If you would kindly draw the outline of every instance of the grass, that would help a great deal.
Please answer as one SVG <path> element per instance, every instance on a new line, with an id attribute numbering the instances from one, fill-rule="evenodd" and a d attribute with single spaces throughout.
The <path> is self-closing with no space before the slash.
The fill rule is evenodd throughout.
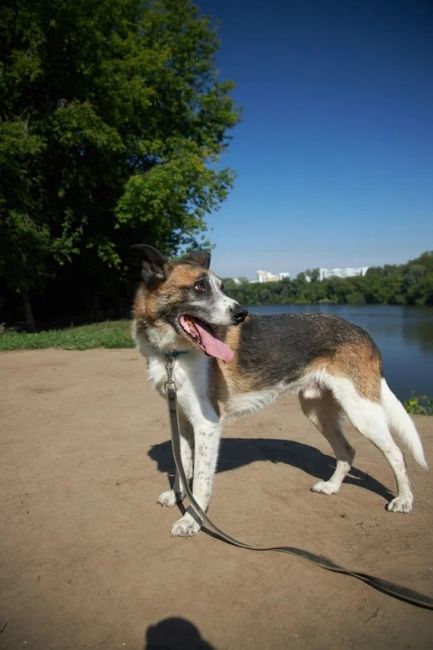
<path id="1" fill-rule="evenodd" d="M 62 329 L 42 331 L 36 333 L 0 332 L 0 351 L 5 351 L 29 349 L 60 348 L 74 350 L 85 350 L 93 348 L 126 348 L 133 347 L 130 331 L 130 321 L 126 320 L 108 321 L 88 325 L 74 326 Z"/>

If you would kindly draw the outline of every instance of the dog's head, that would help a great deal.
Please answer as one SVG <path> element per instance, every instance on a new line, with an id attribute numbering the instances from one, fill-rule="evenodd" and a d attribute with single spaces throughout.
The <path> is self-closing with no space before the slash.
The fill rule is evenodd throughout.
<path id="1" fill-rule="evenodd" d="M 157 332 L 148 332 L 152 325 L 161 333 L 160 339 L 166 341 L 170 338 L 167 327 L 171 329 L 173 338 L 180 337 L 206 354 L 228 361 L 232 358 L 233 354 L 217 333 L 218 327 L 236 325 L 244 321 L 248 312 L 235 301 L 224 293 L 221 280 L 210 271 L 210 254 L 204 251 L 193 251 L 182 261 L 172 263 L 154 247 L 142 244 L 134 246 L 133 251 L 141 257 L 143 287 L 145 298 L 141 316 L 145 321 L 147 332 L 151 337 L 154 344 Z"/>

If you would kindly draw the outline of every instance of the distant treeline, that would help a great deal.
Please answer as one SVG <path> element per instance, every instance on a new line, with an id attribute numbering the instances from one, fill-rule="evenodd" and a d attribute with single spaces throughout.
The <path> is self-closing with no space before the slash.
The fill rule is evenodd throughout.
<path id="1" fill-rule="evenodd" d="M 310 270 L 300 274 L 294 279 L 285 279 L 277 282 L 255 283 L 243 280 L 238 284 L 231 278 L 223 279 L 226 292 L 241 303 L 246 305 L 299 303 L 373 304 L 418 305 L 433 305 L 433 250 L 405 264 L 369 268 L 365 276 L 344 278 L 333 277 L 320 281 L 318 269 Z"/>

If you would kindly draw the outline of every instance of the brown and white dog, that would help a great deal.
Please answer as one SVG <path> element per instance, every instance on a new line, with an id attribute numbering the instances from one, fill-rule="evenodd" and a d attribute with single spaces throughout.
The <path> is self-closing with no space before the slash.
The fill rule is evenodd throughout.
<path id="1" fill-rule="evenodd" d="M 335 316 L 323 314 L 286 314 L 270 316 L 250 316 L 238 303 L 224 294 L 221 282 L 209 269 L 210 255 L 199 250 L 180 262 L 170 263 L 159 251 L 148 245 L 134 246 L 142 260 L 142 282 L 137 292 L 134 304 L 133 335 L 138 349 L 148 360 L 149 377 L 163 395 L 166 378 L 165 358 L 172 353 L 176 357 L 174 377 L 178 392 L 179 415 L 182 433 L 181 444 L 182 459 L 188 479 L 193 479 L 193 493 L 202 510 L 208 509 L 223 423 L 227 417 L 258 409 L 272 402 L 286 390 L 298 393 L 302 410 L 324 435 L 336 454 L 336 469 L 328 481 L 320 481 L 313 486 L 312 491 L 330 495 L 338 492 L 356 454 L 341 430 L 341 415 L 346 414 L 356 428 L 382 451 L 394 471 L 398 494 L 386 507 L 392 512 L 410 512 L 413 500 L 402 453 L 393 440 L 391 432 L 399 436 L 422 467 L 427 467 L 420 439 L 412 421 L 383 378 L 381 355 L 374 342 L 364 330 Z M 190 510 L 172 526 L 172 535 L 195 535 L 202 524 Z M 157 500 L 161 505 L 172 506 L 185 495 L 177 477 L 172 490 L 162 493 Z"/>

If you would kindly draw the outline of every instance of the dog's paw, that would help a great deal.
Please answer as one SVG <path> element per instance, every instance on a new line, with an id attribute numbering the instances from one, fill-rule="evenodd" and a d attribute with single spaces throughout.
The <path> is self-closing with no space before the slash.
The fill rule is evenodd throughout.
<path id="1" fill-rule="evenodd" d="M 411 511 L 412 509 L 413 500 L 412 496 L 400 497 L 398 496 L 389 502 L 386 509 L 390 512 L 398 512 L 407 513 Z"/>
<path id="2" fill-rule="evenodd" d="M 172 490 L 168 490 L 161 493 L 156 501 L 162 506 L 171 507 L 175 506 L 179 499 L 179 495 Z"/>
<path id="3" fill-rule="evenodd" d="M 193 536 L 197 534 L 200 530 L 201 526 L 189 513 L 187 513 L 181 518 L 172 526 L 171 533 L 172 536 L 179 536 L 183 537 L 188 536 Z"/>
<path id="4" fill-rule="evenodd" d="M 311 490 L 314 492 L 323 494 L 330 495 L 337 493 L 339 488 L 334 484 L 330 481 L 320 481 L 312 486 Z"/>

